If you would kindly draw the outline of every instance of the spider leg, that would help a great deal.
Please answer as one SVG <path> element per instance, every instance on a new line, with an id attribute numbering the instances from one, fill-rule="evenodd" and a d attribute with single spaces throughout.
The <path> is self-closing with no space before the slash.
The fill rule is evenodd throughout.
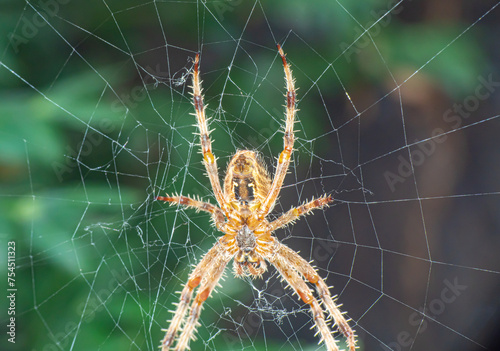
<path id="1" fill-rule="evenodd" d="M 339 306 L 335 304 L 334 299 L 332 298 L 328 287 L 322 278 L 318 274 L 316 270 L 303 258 L 296 252 L 285 245 L 275 240 L 275 248 L 276 256 L 280 257 L 285 261 L 285 265 L 294 267 L 306 280 L 313 284 L 315 284 L 318 295 L 322 301 L 328 313 L 333 319 L 340 332 L 346 337 L 349 351 L 355 351 L 356 345 L 356 339 L 355 332 L 352 330 L 344 316 L 344 313 L 340 311 Z"/>
<path id="2" fill-rule="evenodd" d="M 328 205 L 334 199 L 330 196 L 325 196 L 317 199 L 314 199 L 307 203 L 301 205 L 301 206 L 291 209 L 269 224 L 269 231 L 272 232 L 294 221 L 300 217 L 309 213 L 315 209 L 323 207 Z"/>
<path id="3" fill-rule="evenodd" d="M 229 207 L 223 193 L 220 183 L 217 166 L 216 158 L 212 152 L 212 148 L 210 136 L 210 132 L 208 129 L 207 120 L 205 114 L 205 107 L 203 101 L 201 82 L 199 76 L 199 54 L 197 54 L 195 58 L 193 76 L 192 75 L 193 82 L 192 91 L 193 99 L 193 104 L 195 108 L 195 113 L 200 133 L 200 141 L 204 163 L 215 197 L 221 208 L 225 213 L 228 213 Z"/>
<path id="4" fill-rule="evenodd" d="M 310 306 L 312 314 L 317 331 L 321 336 L 320 342 L 323 341 L 326 346 L 328 351 L 340 351 L 333 336 L 326 322 L 324 313 L 318 302 L 314 297 L 311 290 L 298 272 L 296 265 L 291 265 L 289 261 L 282 253 L 278 245 L 278 250 L 265 258 L 278 270 L 280 274 L 289 285 L 299 296 L 304 302 Z"/>
<path id="5" fill-rule="evenodd" d="M 213 219 L 217 228 L 220 230 L 224 229 L 225 225 L 225 219 L 224 214 L 220 208 L 209 203 L 197 200 L 184 196 L 160 196 L 156 197 L 156 200 L 161 201 L 170 202 L 170 204 L 177 204 L 196 209 L 197 211 L 201 210 L 212 214 Z"/>
<path id="6" fill-rule="evenodd" d="M 283 62 L 287 89 L 286 100 L 286 120 L 284 136 L 284 148 L 279 157 L 275 175 L 269 192 L 262 205 L 259 211 L 263 218 L 272 209 L 278 196 L 288 169 L 293 148 L 294 142 L 294 133 L 293 129 L 296 112 L 296 93 L 293 76 L 289 66 L 286 60 L 285 55 L 280 45 L 278 45 L 278 50 Z"/>
<path id="7" fill-rule="evenodd" d="M 232 255 L 228 255 L 225 246 L 218 241 L 205 255 L 192 272 L 188 281 L 181 293 L 180 300 L 177 306 L 174 316 L 170 322 L 170 325 L 161 344 L 162 351 L 168 351 L 174 342 L 177 334 L 183 323 L 195 288 L 199 286 L 197 295 L 193 303 L 190 315 L 185 325 L 178 343 L 175 350 L 183 350 L 188 347 L 189 342 L 192 337 L 196 327 L 202 302 L 207 299 L 211 291 L 215 287 Z"/>
<path id="8" fill-rule="evenodd" d="M 202 280 L 190 309 L 190 313 L 183 328 L 181 335 L 179 337 L 178 342 L 175 348 L 176 351 L 183 351 L 189 347 L 190 340 L 195 338 L 194 334 L 199 323 L 198 321 L 201 311 L 203 303 L 207 300 L 211 293 L 217 285 L 228 263 L 231 259 L 234 256 L 223 248 L 215 258 L 211 265 L 212 267 L 206 273 Z"/>

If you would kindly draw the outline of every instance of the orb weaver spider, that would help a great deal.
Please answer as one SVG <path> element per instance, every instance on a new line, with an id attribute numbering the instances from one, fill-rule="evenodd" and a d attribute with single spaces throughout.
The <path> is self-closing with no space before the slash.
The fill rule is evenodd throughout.
<path id="1" fill-rule="evenodd" d="M 284 136 L 284 148 L 279 156 L 274 177 L 272 180 L 259 156 L 255 151 L 245 150 L 238 151 L 229 162 L 222 189 L 219 178 L 216 159 L 213 152 L 203 100 L 199 69 L 199 53 L 195 58 L 192 76 L 192 92 L 195 114 L 200 133 L 200 142 L 204 163 L 218 206 L 181 195 L 175 196 L 157 196 L 157 200 L 192 208 L 210 213 L 217 229 L 224 234 L 205 255 L 191 273 L 188 280 L 181 293 L 179 302 L 161 345 L 163 351 L 169 350 L 177 339 L 175 350 L 182 351 L 189 347 L 189 343 L 194 337 L 203 304 L 217 285 L 228 263 L 233 259 L 234 274 L 239 277 L 245 276 L 260 277 L 267 269 L 266 261 L 272 265 L 300 298 L 304 303 L 309 304 L 317 332 L 329 351 L 339 350 L 328 324 L 329 319 L 333 318 L 333 323 L 345 337 L 350 351 L 354 351 L 356 347 L 356 337 L 348 322 L 330 294 L 328 287 L 311 264 L 290 248 L 278 241 L 272 233 L 315 209 L 324 208 L 334 200 L 331 196 L 325 195 L 291 209 L 273 221 L 268 221 L 266 217 L 273 208 L 280 191 L 289 166 L 295 138 L 293 129 L 296 112 L 296 92 L 291 70 L 280 45 L 278 51 L 283 63 L 287 90 L 286 99 L 286 120 Z M 324 311 L 306 283 L 315 285 L 318 297 L 323 305 Z M 193 295 L 196 288 L 198 290 L 193 301 Z"/>

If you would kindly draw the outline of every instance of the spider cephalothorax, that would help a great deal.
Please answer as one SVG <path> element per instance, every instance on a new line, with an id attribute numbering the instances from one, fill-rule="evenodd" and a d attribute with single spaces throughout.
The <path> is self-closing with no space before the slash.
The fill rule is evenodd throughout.
<path id="1" fill-rule="evenodd" d="M 236 276 L 260 277 L 267 269 L 266 261 L 276 268 L 281 276 L 311 309 L 315 325 L 322 340 L 330 351 L 339 351 L 336 342 L 327 323 L 330 318 L 345 337 L 350 351 L 354 351 L 356 346 L 355 334 L 351 328 L 331 296 L 328 287 L 310 264 L 297 253 L 277 240 L 272 234 L 276 230 L 290 223 L 315 209 L 327 206 L 333 200 L 330 195 L 317 198 L 290 210 L 271 222 L 265 219 L 274 206 L 280 191 L 289 165 L 294 143 L 294 133 L 293 128 L 296 111 L 296 94 L 291 71 L 279 44 L 278 50 L 283 62 L 287 87 L 286 104 L 286 119 L 284 137 L 284 148 L 279 157 L 274 178 L 270 178 L 263 162 L 255 151 L 244 150 L 238 151 L 228 163 L 223 189 L 220 183 L 215 156 L 213 155 L 199 78 L 199 55 L 196 55 L 193 73 L 193 101 L 200 133 L 200 142 L 205 165 L 218 206 L 183 196 L 157 196 L 159 200 L 190 207 L 210 213 L 217 228 L 224 234 L 206 254 L 192 272 L 187 283 L 181 293 L 180 301 L 162 343 L 162 351 L 168 351 L 177 338 L 175 350 L 182 351 L 189 347 L 189 341 L 193 339 L 202 305 L 218 283 L 228 263 L 233 259 L 233 269 Z M 323 310 L 306 282 L 316 285 L 317 294 L 323 305 Z M 191 301 L 195 289 L 197 289 L 196 297 Z M 189 309 L 189 318 L 185 318 Z"/>

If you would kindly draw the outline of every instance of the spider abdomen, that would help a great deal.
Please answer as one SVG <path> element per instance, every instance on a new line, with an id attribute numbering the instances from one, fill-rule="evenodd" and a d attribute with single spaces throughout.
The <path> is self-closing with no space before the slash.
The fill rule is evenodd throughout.
<path id="1" fill-rule="evenodd" d="M 228 199 L 247 205 L 261 202 L 265 199 L 269 192 L 271 182 L 265 166 L 258 154 L 254 151 L 246 150 L 239 150 L 232 158 L 228 165 L 224 185 L 224 192 Z"/>

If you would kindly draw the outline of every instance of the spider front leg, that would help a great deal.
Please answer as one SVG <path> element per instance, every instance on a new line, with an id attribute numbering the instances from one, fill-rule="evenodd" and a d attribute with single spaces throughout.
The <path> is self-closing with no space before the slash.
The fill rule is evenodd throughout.
<path id="1" fill-rule="evenodd" d="M 335 324 L 346 338 L 349 351 L 355 351 L 356 345 L 356 339 L 355 332 L 352 330 L 344 316 L 345 312 L 341 312 L 339 308 L 335 303 L 324 280 L 320 277 L 314 268 L 303 258 L 296 252 L 287 246 L 276 241 L 275 244 L 275 248 L 276 256 L 283 258 L 287 265 L 293 267 L 309 282 L 316 285 L 316 289 L 319 296 L 327 310 L 329 315 L 333 318 Z"/>
<path id="2" fill-rule="evenodd" d="M 318 302 L 314 297 L 310 289 L 297 271 L 297 267 L 293 266 L 280 251 L 278 246 L 278 250 L 276 250 L 266 258 L 278 271 L 280 274 L 289 285 L 299 296 L 302 300 L 304 302 L 310 306 L 312 314 L 317 331 L 321 336 L 320 342 L 323 341 L 326 346 L 328 351 L 339 351 L 339 349 L 326 322 L 323 310 L 321 308 Z M 277 245 L 285 246 L 280 244 L 276 241 Z"/>
<path id="3" fill-rule="evenodd" d="M 286 120 L 284 136 L 284 148 L 279 157 L 275 175 L 270 190 L 259 211 L 264 217 L 273 207 L 278 196 L 288 169 L 294 144 L 294 126 L 296 111 L 296 93 L 293 76 L 282 49 L 280 45 L 278 45 L 278 50 L 282 59 L 285 75 L 287 89 L 286 100 Z"/>
<path id="4" fill-rule="evenodd" d="M 217 284 L 225 268 L 232 257 L 226 249 L 226 247 L 219 241 L 211 248 L 192 272 L 188 281 L 181 293 L 180 300 L 177 306 L 174 316 L 171 321 L 161 345 L 163 351 L 168 351 L 173 344 L 176 336 L 182 325 L 184 325 L 181 335 L 175 348 L 176 351 L 182 351 L 186 349 L 194 335 L 203 302 L 208 298 L 211 292 Z M 198 286 L 198 291 L 195 299 L 192 304 L 190 314 L 187 320 L 184 322 L 187 311 L 192 298 L 193 292 Z"/>
<path id="5" fill-rule="evenodd" d="M 202 279 L 200 286 L 199 286 L 197 294 L 191 306 L 190 313 L 187 319 L 175 349 L 177 351 L 184 351 L 189 345 L 190 340 L 194 338 L 194 332 L 199 324 L 198 321 L 201 311 L 203 303 L 207 300 L 211 293 L 218 283 L 223 274 L 226 266 L 232 257 L 227 250 L 222 250 L 215 259 L 211 268 Z"/>

